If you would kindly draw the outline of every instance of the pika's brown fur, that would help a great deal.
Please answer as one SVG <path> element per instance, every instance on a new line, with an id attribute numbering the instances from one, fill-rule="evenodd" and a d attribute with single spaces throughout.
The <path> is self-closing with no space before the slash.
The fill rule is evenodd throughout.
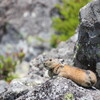
<path id="1" fill-rule="evenodd" d="M 96 85 L 97 80 L 96 76 L 93 72 L 89 70 L 85 70 L 71 66 L 67 65 L 60 64 L 57 59 L 50 59 L 46 61 L 45 62 L 44 64 L 46 68 L 49 69 L 49 76 L 51 77 L 55 74 L 59 76 L 60 76 L 70 79 L 80 85 L 86 87 L 92 87 L 95 83 Z"/>

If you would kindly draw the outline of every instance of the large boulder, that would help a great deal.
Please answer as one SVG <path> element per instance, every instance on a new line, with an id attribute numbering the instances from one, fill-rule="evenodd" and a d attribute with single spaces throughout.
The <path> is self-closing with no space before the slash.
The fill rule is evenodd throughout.
<path id="1" fill-rule="evenodd" d="M 57 77 L 59 78 L 51 79 L 40 85 L 34 87 L 34 86 L 35 85 L 31 84 L 35 82 L 31 80 L 33 79 L 28 79 L 26 82 L 25 79 L 15 80 L 13 80 L 10 84 L 9 88 L 3 93 L 5 94 L 1 94 L 0 97 L 1 99 L 0 100 L 100 100 L 100 91 L 94 88 L 87 89 L 79 86 L 77 85 L 72 81 L 68 79 L 61 77 Z"/>
<path id="2" fill-rule="evenodd" d="M 78 42 L 76 46 L 76 53 L 75 62 L 75 66 L 85 69 L 89 69 L 95 72 L 96 73 L 98 77 L 98 79 L 100 75 L 97 74 L 99 74 L 100 74 L 100 69 L 99 71 L 100 67 L 100 64 L 98 64 L 100 61 L 100 0 L 93 0 L 93 1 L 89 3 L 80 10 L 80 24 L 77 31 L 78 35 Z"/>
<path id="3" fill-rule="evenodd" d="M 78 43 L 76 47 L 76 60 L 80 63 L 82 64 L 78 67 L 86 69 L 90 69 L 94 71 L 95 71 L 96 67 L 96 65 L 99 61 L 100 63 L 100 0 L 93 0 L 93 1 L 89 3 L 80 10 L 80 24 L 77 31 L 78 35 Z M 77 66 L 77 63 L 76 64 Z M 81 66 L 82 65 L 84 66 Z"/>

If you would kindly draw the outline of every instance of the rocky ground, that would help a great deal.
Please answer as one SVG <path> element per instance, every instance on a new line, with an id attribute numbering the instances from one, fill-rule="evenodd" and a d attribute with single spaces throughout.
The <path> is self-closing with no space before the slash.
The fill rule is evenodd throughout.
<path id="1" fill-rule="evenodd" d="M 35 44 L 35 42 L 37 47 L 38 41 L 33 39 L 33 37 L 31 41 L 31 37 L 24 34 L 23 39 L 19 42 L 17 38 L 13 40 L 17 40 L 16 45 L 12 43 L 13 44 L 13 48 L 18 48 L 22 47 L 28 52 L 25 52 L 29 54 L 25 57 L 28 59 L 29 56 L 29 59 L 33 56 L 33 58 L 29 64 L 28 62 L 28 65 L 30 69 L 25 77 L 19 79 L 15 79 L 10 82 L 9 84 L 4 81 L 0 81 L 0 100 L 100 100 L 100 91 L 94 87 L 89 88 L 85 88 L 78 85 L 69 79 L 63 78 L 64 77 L 59 77 L 51 79 L 49 78 L 47 70 L 44 67 L 44 63 L 48 58 L 52 58 L 63 59 L 65 64 L 71 65 L 75 65 L 78 67 L 86 69 L 91 69 L 88 66 L 89 63 L 84 63 L 84 59 L 88 59 L 88 55 L 84 57 L 85 56 L 82 56 L 87 54 L 87 52 L 80 52 L 85 50 L 93 52 L 91 51 L 95 49 L 87 48 L 95 45 L 91 44 L 94 42 L 94 38 L 95 36 L 95 41 L 97 40 L 98 42 L 99 34 L 99 30 L 98 26 L 100 13 L 99 14 L 100 8 L 100 1 L 98 0 L 93 0 L 93 1 L 84 7 L 80 10 L 80 14 L 81 24 L 80 24 L 76 34 L 67 41 L 65 42 L 60 43 L 57 48 L 50 50 L 49 46 L 44 53 L 41 52 L 36 54 L 38 47 L 34 48 L 36 46 L 30 46 L 31 43 Z M 33 31 L 35 35 L 36 34 L 39 33 L 39 37 L 41 33 L 40 31 L 34 31 L 38 25 L 39 24 L 35 18 L 36 24 L 37 23 L 35 27 L 31 32 L 31 26 L 30 28 L 26 27 L 29 25 L 30 27 L 32 21 L 30 17 L 37 18 L 39 18 L 40 22 L 42 25 L 41 19 L 38 14 L 42 14 L 44 19 L 44 15 L 48 16 L 48 11 L 52 11 L 53 5 L 57 2 L 56 0 L 52 0 L 48 2 L 45 0 L 37 0 L 33 2 L 33 0 L 31 0 L 24 2 L 26 0 L 20 0 L 16 1 L 16 5 L 15 6 L 13 2 L 10 2 L 12 0 L 9 0 L 9 3 L 16 8 L 16 7 L 20 7 L 19 8 L 16 12 L 16 13 L 21 14 L 17 12 L 20 11 L 27 11 L 27 12 L 22 13 L 24 17 L 20 16 L 22 15 L 16 16 L 16 14 L 15 14 L 6 19 L 9 21 L 8 29 L 10 24 L 14 24 L 17 30 L 18 28 L 20 32 L 24 33 L 27 30 L 31 35 Z M 26 21 L 25 24 L 20 24 L 20 26 L 18 20 L 19 18 L 21 23 L 22 21 L 23 23 L 22 17 Z M 3 42 L 4 44 L 5 37 L 9 35 L 7 34 L 2 38 L 1 42 L 1 46 Z M 0 1 L 2 5 L 1 6 L 6 3 L 5 0 L 4 1 Z M 95 69 L 96 66 L 92 67 L 93 71 L 97 73 Z M 91 54 L 90 61 L 92 56 L 97 59 L 99 58 Z M 8 14 L 14 10 L 17 10 L 15 9 L 8 8 L 11 9 Z M 19 34 L 19 41 L 22 37 Z M 29 45 L 25 42 L 29 40 Z M 30 20 L 26 19 L 29 15 Z M 43 26 L 40 25 L 40 27 L 38 27 L 43 29 Z M 36 8 L 33 8 L 34 2 Z M 7 43 L 9 44 L 10 41 L 11 44 L 12 39 Z M 31 52 L 32 53 L 28 53 L 29 51 L 26 50 L 28 50 L 32 51 Z M 31 4 L 30 5 L 26 7 L 27 4 Z M 29 11 L 26 10 L 26 8 L 30 9 L 29 10 Z M 40 46 L 43 44 L 41 43 L 38 45 Z M 37 56 L 37 55 L 41 53 L 42 53 L 41 55 Z M 48 23 L 49 21 L 51 26 L 51 22 L 48 20 Z M 48 31 L 46 31 L 41 32 L 44 33 Z M 25 66 L 23 62 L 22 66 Z M 43 9 L 40 8 L 42 5 Z M 31 12 L 34 10 L 33 14 Z M 28 21 L 30 24 L 26 23 Z M 44 11 L 42 12 L 41 11 L 42 9 Z M 31 7 L 31 9 L 28 8 L 29 7 Z M 40 11 L 39 13 L 38 13 L 39 9 Z M 14 21 L 16 18 L 17 20 L 15 21 Z M 5 42 L 5 46 L 7 45 Z M 9 48 L 12 46 L 8 46 Z M 88 67 L 84 67 L 84 65 L 86 66 Z M 46 27 L 45 26 L 43 23 L 44 27 Z M 95 61 L 95 65 L 96 65 L 96 62 Z M 34 12 L 37 11 L 37 13 Z M 90 44 L 89 45 L 89 46 L 86 45 Z M 28 61 L 30 61 L 29 60 L 25 60 Z M 38 15 L 37 17 L 35 16 Z M 10 19 L 13 18 L 15 19 Z M 95 20 L 90 20 L 93 19 Z"/>
<path id="2" fill-rule="evenodd" d="M 51 28 L 52 22 L 51 17 L 52 19 L 53 14 L 55 14 L 54 6 L 59 2 L 56 0 L 51 0 L 47 2 L 46 0 L 26 0 L 6 0 L 1 0 L 0 3 L 0 8 L 1 12 L 0 17 L 0 42 L 1 40 L 0 47 L 4 50 L 0 50 L 0 54 L 7 51 L 15 51 L 12 49 L 16 48 L 16 50 L 22 48 L 24 49 L 25 54 L 29 54 L 30 55 L 26 55 L 26 59 L 29 60 L 31 59 L 31 55 L 33 57 L 35 57 L 40 54 L 44 51 L 50 49 L 50 45 L 49 43 L 50 37 L 53 32 L 53 31 Z M 3 46 L 4 44 L 5 46 L 5 47 Z M 28 56 L 30 57 L 27 57 Z"/>

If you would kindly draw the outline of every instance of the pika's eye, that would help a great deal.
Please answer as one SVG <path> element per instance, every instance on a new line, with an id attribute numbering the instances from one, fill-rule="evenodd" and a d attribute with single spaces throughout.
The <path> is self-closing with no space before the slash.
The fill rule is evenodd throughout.
<path id="1" fill-rule="evenodd" d="M 48 60 L 51 61 L 52 61 L 52 59 Z"/>

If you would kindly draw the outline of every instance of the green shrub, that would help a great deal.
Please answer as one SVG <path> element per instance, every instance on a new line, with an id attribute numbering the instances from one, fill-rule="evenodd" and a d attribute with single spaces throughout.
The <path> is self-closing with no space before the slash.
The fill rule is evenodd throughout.
<path id="1" fill-rule="evenodd" d="M 0 55 L 0 79 L 5 79 L 6 80 L 11 77 L 12 77 L 11 72 L 14 72 L 15 71 L 15 67 L 17 63 L 16 61 L 15 61 L 10 57 L 5 58 L 4 56 Z"/>
<path id="2" fill-rule="evenodd" d="M 5 80 L 9 82 L 13 79 L 18 77 L 15 75 L 14 74 L 16 67 L 16 66 L 18 62 L 22 62 L 23 59 L 25 55 L 23 51 L 24 50 L 20 50 L 20 52 L 14 53 L 8 54 L 10 53 L 6 53 L 6 56 L 0 55 L 0 80 L 4 79 Z"/>
<path id="3" fill-rule="evenodd" d="M 53 20 L 53 25 L 52 25 L 56 32 L 60 33 L 59 34 L 58 36 L 54 36 L 53 34 L 51 41 L 51 45 L 55 47 L 56 47 L 57 43 L 56 45 L 56 41 L 64 41 L 66 40 L 74 34 L 77 27 L 79 23 L 78 16 L 80 8 L 81 8 L 89 2 L 91 0 L 62 0 L 62 4 L 57 4 L 56 7 L 57 8 L 59 13 L 59 17 L 54 17 Z M 56 39 L 53 37 L 57 37 Z"/>

